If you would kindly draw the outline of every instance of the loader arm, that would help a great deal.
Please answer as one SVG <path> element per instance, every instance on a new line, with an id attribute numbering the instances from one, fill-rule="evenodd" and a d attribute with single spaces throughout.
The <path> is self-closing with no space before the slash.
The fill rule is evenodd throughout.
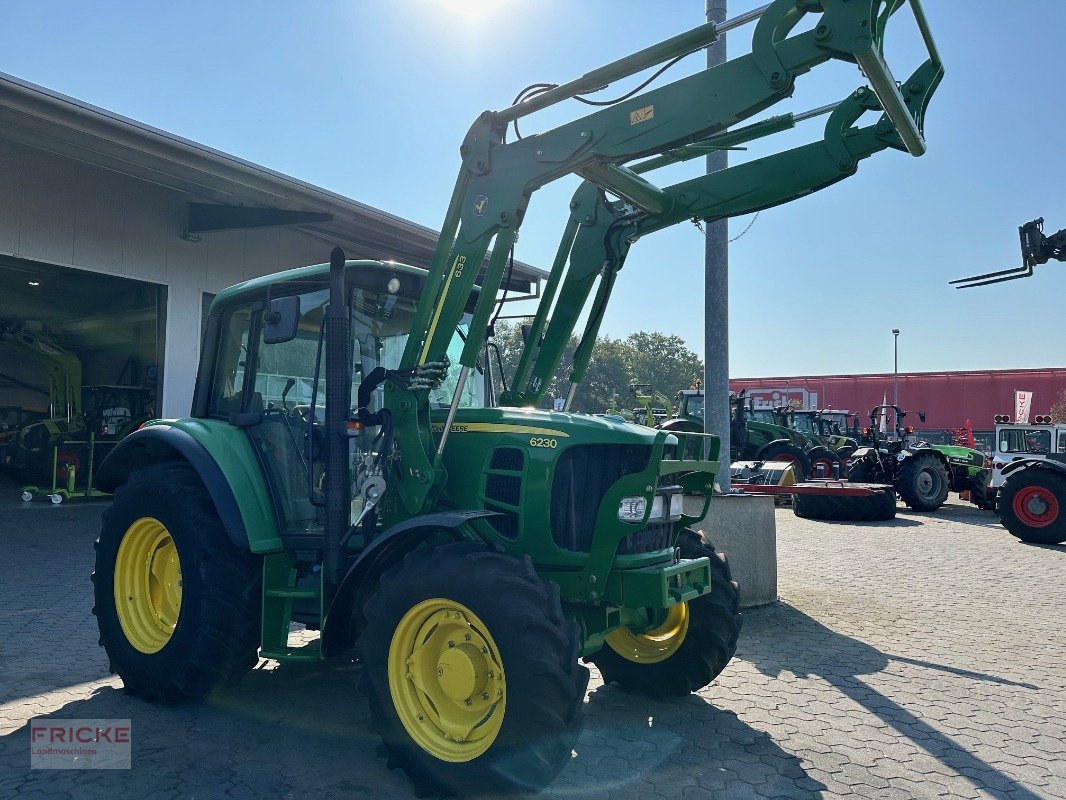
<path id="1" fill-rule="evenodd" d="M 930 56 L 919 70 L 926 78 L 898 87 L 883 59 L 883 36 L 890 18 L 906 0 L 775 0 L 759 12 L 718 25 L 708 23 L 498 112 L 485 111 L 473 124 L 460 149 L 462 164 L 432 261 L 423 297 L 399 366 L 408 369 L 442 360 L 476 285 L 481 265 L 488 259 L 460 362 L 451 420 L 468 372 L 477 363 L 511 248 L 533 191 L 572 172 L 589 182 L 574 200 L 585 216 L 572 215 L 545 291 L 540 308 L 555 304 L 549 327 L 546 317 L 529 344 L 546 352 L 528 379 L 535 382 L 531 397 L 543 391 L 545 370 L 555 346 L 543 346 L 568 337 L 599 273 L 603 272 L 571 377 L 582 379 L 617 272 L 635 238 L 694 217 L 716 219 L 780 204 L 848 176 L 868 148 L 897 147 L 917 156 L 924 152 L 924 112 L 943 70 L 918 0 L 909 0 Z M 871 84 L 866 108 L 885 111 L 879 130 L 866 134 L 859 146 L 816 143 L 818 163 L 804 163 L 814 151 L 785 153 L 725 171 L 712 185 L 704 177 L 663 190 L 623 165 L 638 159 L 669 154 L 671 159 L 699 154 L 682 150 L 737 125 L 791 95 L 797 78 L 830 59 L 860 64 Z M 509 124 L 533 112 L 706 47 L 724 31 L 758 17 L 751 53 L 626 99 L 559 127 L 512 141 L 505 139 Z M 408 513 L 419 513 L 444 483 L 441 456 L 451 428 L 446 422 L 439 444 L 430 434 L 428 392 L 389 384 L 385 402 L 396 414 L 397 440 L 404 458 L 402 499 Z M 810 29 L 792 33 L 808 14 L 818 15 Z M 607 192 L 624 200 L 609 202 Z"/>
<path id="2" fill-rule="evenodd" d="M 630 248 L 640 237 L 689 220 L 708 221 L 750 213 L 791 201 L 831 185 L 855 173 L 861 160 L 887 148 L 904 149 L 886 114 L 874 124 L 860 128 L 853 125 L 867 111 L 881 110 L 875 94 L 862 86 L 843 102 L 811 113 L 829 113 L 822 140 L 664 188 L 670 211 L 658 214 L 636 211 L 622 202 L 610 202 L 596 185 L 586 180 L 574 195 L 570 220 L 509 390 L 501 395 L 502 405 L 536 405 L 542 398 L 597 279 L 598 289 L 569 374 L 572 387 L 583 381 L 617 271 L 621 269 Z M 785 115 L 715 136 L 662 157 L 635 165 L 632 171 L 641 172 L 703 155 L 711 149 L 729 147 L 794 127 L 796 117 Z M 904 93 L 915 104 L 922 102 L 915 87 L 934 87 L 942 71 L 927 62 L 903 86 Z M 559 269 L 569 261 L 569 270 Z"/>

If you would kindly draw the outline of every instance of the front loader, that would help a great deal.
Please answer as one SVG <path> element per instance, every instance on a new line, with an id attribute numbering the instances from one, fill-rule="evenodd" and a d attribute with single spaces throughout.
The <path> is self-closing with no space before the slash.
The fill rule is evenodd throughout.
<path id="1" fill-rule="evenodd" d="M 725 560 L 693 526 L 704 516 L 719 463 L 719 439 L 569 413 L 572 387 L 561 413 L 536 410 L 580 318 L 586 319 L 569 374 L 573 388 L 582 382 L 617 274 L 638 239 L 683 221 L 721 219 L 789 202 L 854 174 L 861 160 L 887 148 L 922 154 L 924 112 L 943 72 L 919 3 L 911 3 L 931 57 L 898 86 L 881 57 L 885 30 L 900 2 L 777 0 L 761 11 L 718 25 L 708 23 L 560 86 L 536 84 L 506 109 L 479 115 L 460 148 L 462 166 L 429 270 L 382 262 L 348 261 L 338 248 L 325 263 L 248 281 L 218 294 L 210 312 L 190 419 L 153 421 L 123 441 L 101 468 L 99 484 L 116 492 L 97 543 L 95 609 L 107 657 L 129 690 L 153 699 L 197 698 L 244 674 L 258 657 L 305 663 L 356 651 L 373 722 L 389 760 L 426 791 L 467 794 L 540 790 L 570 761 L 580 727 L 589 671 L 578 659 L 596 664 L 604 680 L 645 695 L 677 695 L 702 690 L 726 667 L 735 650 L 740 625 L 737 592 Z M 515 371 L 494 408 L 482 373 L 488 329 L 526 208 L 535 190 L 570 173 L 584 177 Z M 822 140 L 662 188 L 641 177 L 659 167 L 793 127 L 794 114 L 741 124 L 792 94 L 796 78 L 832 59 L 859 64 L 870 82 L 830 109 Z M 508 140 L 510 126 L 529 114 L 704 48 L 724 31 L 757 18 L 751 53 L 654 89 L 638 90 L 566 125 Z M 293 622 L 320 633 L 302 647 L 288 637 Z M 698 514 L 685 514 L 682 492 L 704 498 Z"/>

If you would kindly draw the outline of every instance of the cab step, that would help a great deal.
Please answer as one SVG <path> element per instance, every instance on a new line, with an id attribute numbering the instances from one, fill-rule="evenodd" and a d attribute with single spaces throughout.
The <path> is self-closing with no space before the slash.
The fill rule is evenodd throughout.
<path id="1" fill-rule="evenodd" d="M 262 657 L 285 662 L 307 663 L 321 660 L 323 656 L 320 638 L 307 643 L 289 642 L 293 626 L 293 601 L 314 601 L 320 621 L 322 617 L 322 596 L 321 573 L 317 574 L 315 584 L 297 586 L 298 571 L 295 557 L 291 551 L 265 555 L 263 562 L 263 586 L 261 642 L 260 653 Z M 308 611 L 305 605 L 301 612 Z"/>

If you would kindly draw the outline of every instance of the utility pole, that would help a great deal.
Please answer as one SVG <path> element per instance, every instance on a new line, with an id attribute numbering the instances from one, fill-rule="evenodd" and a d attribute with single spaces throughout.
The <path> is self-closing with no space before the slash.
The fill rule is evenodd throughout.
<path id="1" fill-rule="evenodd" d="M 728 494 L 730 487 L 730 418 L 728 377 L 729 373 L 728 353 L 729 343 L 728 304 L 728 220 L 722 219 L 708 223 L 705 236 L 705 329 L 704 343 L 705 363 L 705 432 L 718 435 L 721 442 L 720 461 L 722 465 L 717 480 L 722 492 Z M 722 33 L 707 49 L 707 65 L 712 68 L 727 61 L 726 34 Z M 727 0 L 706 0 L 706 21 L 719 24 L 727 20 Z M 706 173 L 722 170 L 728 167 L 728 151 L 722 150 L 707 154 Z"/>
<path id="2" fill-rule="evenodd" d="M 893 403 L 895 406 L 899 406 L 898 379 L 898 338 L 900 333 L 900 329 L 892 329 L 892 333 L 894 338 L 894 357 L 893 388 L 894 386 Z"/>

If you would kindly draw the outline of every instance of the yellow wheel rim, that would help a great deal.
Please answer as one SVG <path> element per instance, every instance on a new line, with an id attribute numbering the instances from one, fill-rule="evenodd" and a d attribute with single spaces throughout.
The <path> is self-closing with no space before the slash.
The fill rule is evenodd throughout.
<path id="1" fill-rule="evenodd" d="M 446 599 L 429 599 L 411 608 L 398 623 L 390 644 L 388 659 L 389 688 L 397 715 L 410 736 L 422 749 L 441 760 L 455 763 L 473 760 L 488 751 L 502 727 L 506 701 L 506 684 L 500 653 L 487 627 L 480 618 L 460 603 Z"/>
<path id="2" fill-rule="evenodd" d="M 158 652 L 168 643 L 175 629 L 181 608 L 182 586 L 181 567 L 177 549 L 167 528 L 156 518 L 144 517 L 135 521 L 128 527 L 119 545 L 114 572 L 114 598 L 119 623 L 130 645 L 142 653 L 151 654 Z"/>
<path id="3" fill-rule="evenodd" d="M 637 663 L 646 664 L 662 662 L 675 653 L 683 643 L 689 627 L 690 616 L 687 602 L 670 607 L 666 620 L 658 628 L 642 634 L 635 634 L 627 628 L 619 628 L 606 635 L 605 641 L 616 653 L 626 659 Z"/>

